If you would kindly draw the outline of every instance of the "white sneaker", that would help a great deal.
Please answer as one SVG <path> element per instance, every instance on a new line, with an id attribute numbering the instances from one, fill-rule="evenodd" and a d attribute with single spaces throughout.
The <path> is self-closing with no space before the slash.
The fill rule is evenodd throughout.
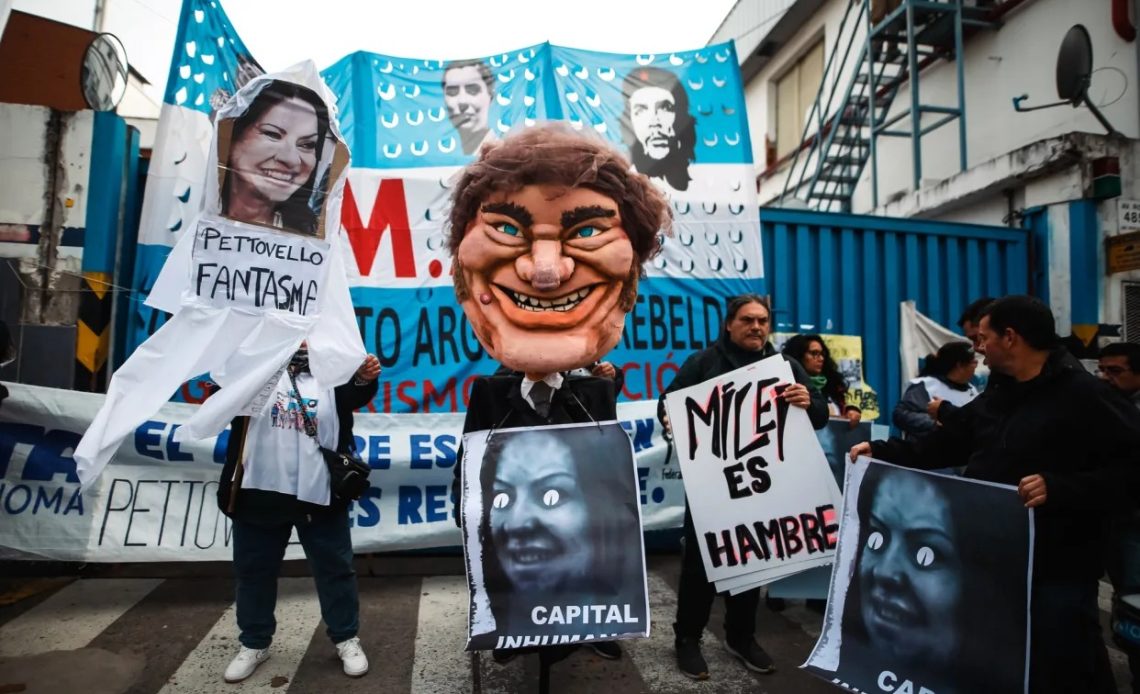
<path id="1" fill-rule="evenodd" d="M 260 664 L 269 658 L 269 649 L 253 649 L 242 646 L 240 651 L 229 664 L 225 671 L 224 678 L 227 683 L 236 683 L 244 680 L 251 676 Z"/>
<path id="2" fill-rule="evenodd" d="M 336 644 L 337 653 L 342 661 L 344 673 L 351 677 L 360 677 L 367 673 L 369 669 L 368 661 L 361 647 L 359 637 L 354 637 Z"/>

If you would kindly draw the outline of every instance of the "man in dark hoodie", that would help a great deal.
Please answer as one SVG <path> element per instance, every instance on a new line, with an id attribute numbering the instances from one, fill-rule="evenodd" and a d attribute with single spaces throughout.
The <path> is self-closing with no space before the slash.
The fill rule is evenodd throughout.
<path id="1" fill-rule="evenodd" d="M 725 329 L 715 344 L 688 357 L 665 393 L 693 386 L 778 353 L 768 340 L 771 328 L 771 311 L 766 299 L 754 294 L 745 294 L 732 299 L 728 302 Z M 685 541 L 679 587 L 677 616 L 674 624 L 676 652 L 679 670 L 692 679 L 707 679 L 710 674 L 700 649 L 700 639 L 709 618 L 716 591 L 706 575 L 691 515 L 686 507 L 684 523 Z M 732 595 L 726 594 L 726 648 L 750 670 L 762 673 L 774 671 L 773 662 L 755 639 L 755 621 L 759 597 L 759 588 Z M 809 388 L 810 378 L 798 361 L 784 357 L 792 369 L 796 382 L 781 394 L 788 403 L 806 410 L 815 429 L 826 427 L 829 415 L 826 395 Z M 662 394 L 658 407 L 658 416 L 667 432 L 671 432 Z"/>
<path id="2" fill-rule="evenodd" d="M 860 444 L 851 450 L 852 459 L 864 455 L 913 468 L 931 469 L 965 465 L 964 476 L 1016 486 L 1027 507 L 1036 508 L 1031 616 L 1030 689 L 1034 692 L 1116 692 L 1098 621 L 1097 595 L 1107 523 L 1112 516 L 1128 511 L 1135 496 L 1138 467 L 1136 453 L 1140 448 L 1140 415 L 1121 395 L 1086 371 L 1059 343 L 1049 307 L 1029 296 L 1009 296 L 996 300 L 982 311 L 979 326 L 979 347 L 992 371 L 986 391 L 960 410 L 954 426 L 945 426 L 919 441 L 891 440 Z"/>

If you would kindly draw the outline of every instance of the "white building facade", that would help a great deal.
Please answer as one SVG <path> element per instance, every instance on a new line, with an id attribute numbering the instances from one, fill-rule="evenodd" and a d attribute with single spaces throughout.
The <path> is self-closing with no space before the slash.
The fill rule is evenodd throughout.
<path id="1" fill-rule="evenodd" d="M 1061 335 L 1076 335 L 1093 353 L 1098 343 L 1121 338 L 1140 342 L 1140 235 L 1116 237 L 1138 231 L 1140 186 L 1140 73 L 1135 24 L 1137 0 L 964 0 L 961 56 L 954 53 L 953 31 L 943 32 L 943 52 L 915 41 L 916 49 L 936 54 L 910 64 L 904 14 L 939 4 L 952 12 L 957 3 L 913 0 L 740 0 L 710 42 L 735 39 L 744 79 L 761 205 L 841 209 L 852 213 L 1020 227 L 1030 233 L 1029 290 L 1052 305 Z M 1087 107 L 1064 106 L 1018 113 L 1012 100 L 1025 94 L 1027 108 L 1057 101 L 1056 68 L 1061 41 L 1075 24 L 1086 28 L 1094 51 L 1088 97 L 1118 133 L 1112 136 Z M 870 127 L 838 130 L 844 118 L 869 111 L 848 94 L 869 93 L 851 82 L 869 67 L 858 58 L 868 47 L 875 57 L 898 54 L 899 67 L 881 67 L 873 98 L 877 124 L 898 118 L 889 130 L 909 131 L 913 103 L 922 104 L 920 127 L 926 128 L 960 107 L 961 115 L 922 135 L 917 149 L 911 137 L 873 137 L 875 160 L 869 158 Z M 832 131 L 858 134 L 864 149 L 847 150 L 866 163 L 841 170 L 837 147 L 822 155 L 847 182 L 830 184 L 833 200 L 809 185 Z M 867 41 L 868 29 L 893 11 L 901 41 Z M 918 63 L 918 100 L 912 101 L 908 66 Z M 897 75 L 893 102 L 886 86 L 889 75 Z M 915 172 L 915 150 L 921 158 L 921 173 Z"/>

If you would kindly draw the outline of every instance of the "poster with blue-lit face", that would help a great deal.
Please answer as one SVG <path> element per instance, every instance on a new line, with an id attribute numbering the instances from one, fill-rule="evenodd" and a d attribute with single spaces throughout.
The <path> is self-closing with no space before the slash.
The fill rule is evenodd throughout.
<path id="1" fill-rule="evenodd" d="M 822 633 L 804 667 L 813 674 L 852 691 L 903 691 L 943 694 L 1005 693 L 1027 691 L 1029 604 L 1029 575 L 1033 550 L 1033 517 L 1013 487 L 907 469 L 863 458 L 849 467 L 840 526 L 839 546 Z"/>
<path id="2" fill-rule="evenodd" d="M 470 592 L 468 651 L 646 637 L 650 629 L 637 477 L 630 440 L 617 422 L 475 431 L 464 436 L 463 484 L 464 546 Z"/>

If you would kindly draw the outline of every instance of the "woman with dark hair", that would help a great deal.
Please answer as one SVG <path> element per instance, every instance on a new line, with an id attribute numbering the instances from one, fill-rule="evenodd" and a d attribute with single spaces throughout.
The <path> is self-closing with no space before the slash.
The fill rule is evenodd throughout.
<path id="1" fill-rule="evenodd" d="M 940 694 L 1002 693 L 1020 691 L 1024 688 L 1028 602 L 1026 572 L 1029 566 L 1028 537 L 1010 537 L 1008 542 L 979 538 L 973 530 L 1024 527 L 1024 509 L 1017 503 L 1000 503 L 995 495 L 1010 495 L 1010 491 L 964 483 L 938 484 L 934 475 L 873 463 L 862 478 L 857 502 L 859 525 L 857 553 L 844 604 L 839 669 L 833 674 L 854 687 L 870 692 L 888 670 L 894 687 L 909 679 L 916 693 L 922 687 Z"/>
<path id="2" fill-rule="evenodd" d="M 225 159 L 221 196 L 222 214 L 231 219 L 289 230 L 310 235 L 318 235 L 318 216 L 313 210 L 314 189 L 318 184 L 319 165 L 330 134 L 328 107 L 316 93 L 305 87 L 287 81 L 273 80 L 260 91 L 243 114 L 233 119 L 228 152 L 219 152 L 219 159 Z"/>
<path id="3" fill-rule="evenodd" d="M 832 357 L 826 344 L 820 335 L 816 334 L 795 335 L 783 345 L 782 353 L 793 358 L 801 364 L 809 376 L 812 389 L 822 393 L 827 399 L 830 418 L 846 418 L 853 428 L 861 419 L 861 411 L 859 407 L 847 403 L 846 399 L 848 388 L 846 381 Z"/>
<path id="4" fill-rule="evenodd" d="M 956 408 L 964 405 L 977 397 L 979 391 L 970 383 L 977 366 L 976 356 L 968 342 L 952 342 L 944 345 L 936 352 L 927 356 L 919 377 L 911 382 L 893 413 L 892 421 L 906 436 L 921 437 L 935 430 L 940 425 L 928 411 L 944 401 Z"/>
<path id="5" fill-rule="evenodd" d="M 637 495 L 631 468 L 598 460 L 598 450 L 629 445 L 621 429 L 592 427 L 556 434 L 549 431 L 498 432 L 490 438 L 479 473 L 484 505 L 479 530 L 483 555 L 484 581 L 495 622 L 496 635 L 517 636 L 551 632 L 551 627 L 534 621 L 532 611 L 537 606 L 594 605 L 614 603 L 635 584 L 641 570 L 639 525 L 629 520 L 638 513 L 628 502 Z M 639 619 L 637 632 L 645 625 L 643 611 L 635 601 L 630 608 Z M 612 625 L 602 632 L 621 632 L 620 626 Z M 579 632 L 570 626 L 566 634 Z M 607 437 L 599 445 L 597 437 Z"/>

